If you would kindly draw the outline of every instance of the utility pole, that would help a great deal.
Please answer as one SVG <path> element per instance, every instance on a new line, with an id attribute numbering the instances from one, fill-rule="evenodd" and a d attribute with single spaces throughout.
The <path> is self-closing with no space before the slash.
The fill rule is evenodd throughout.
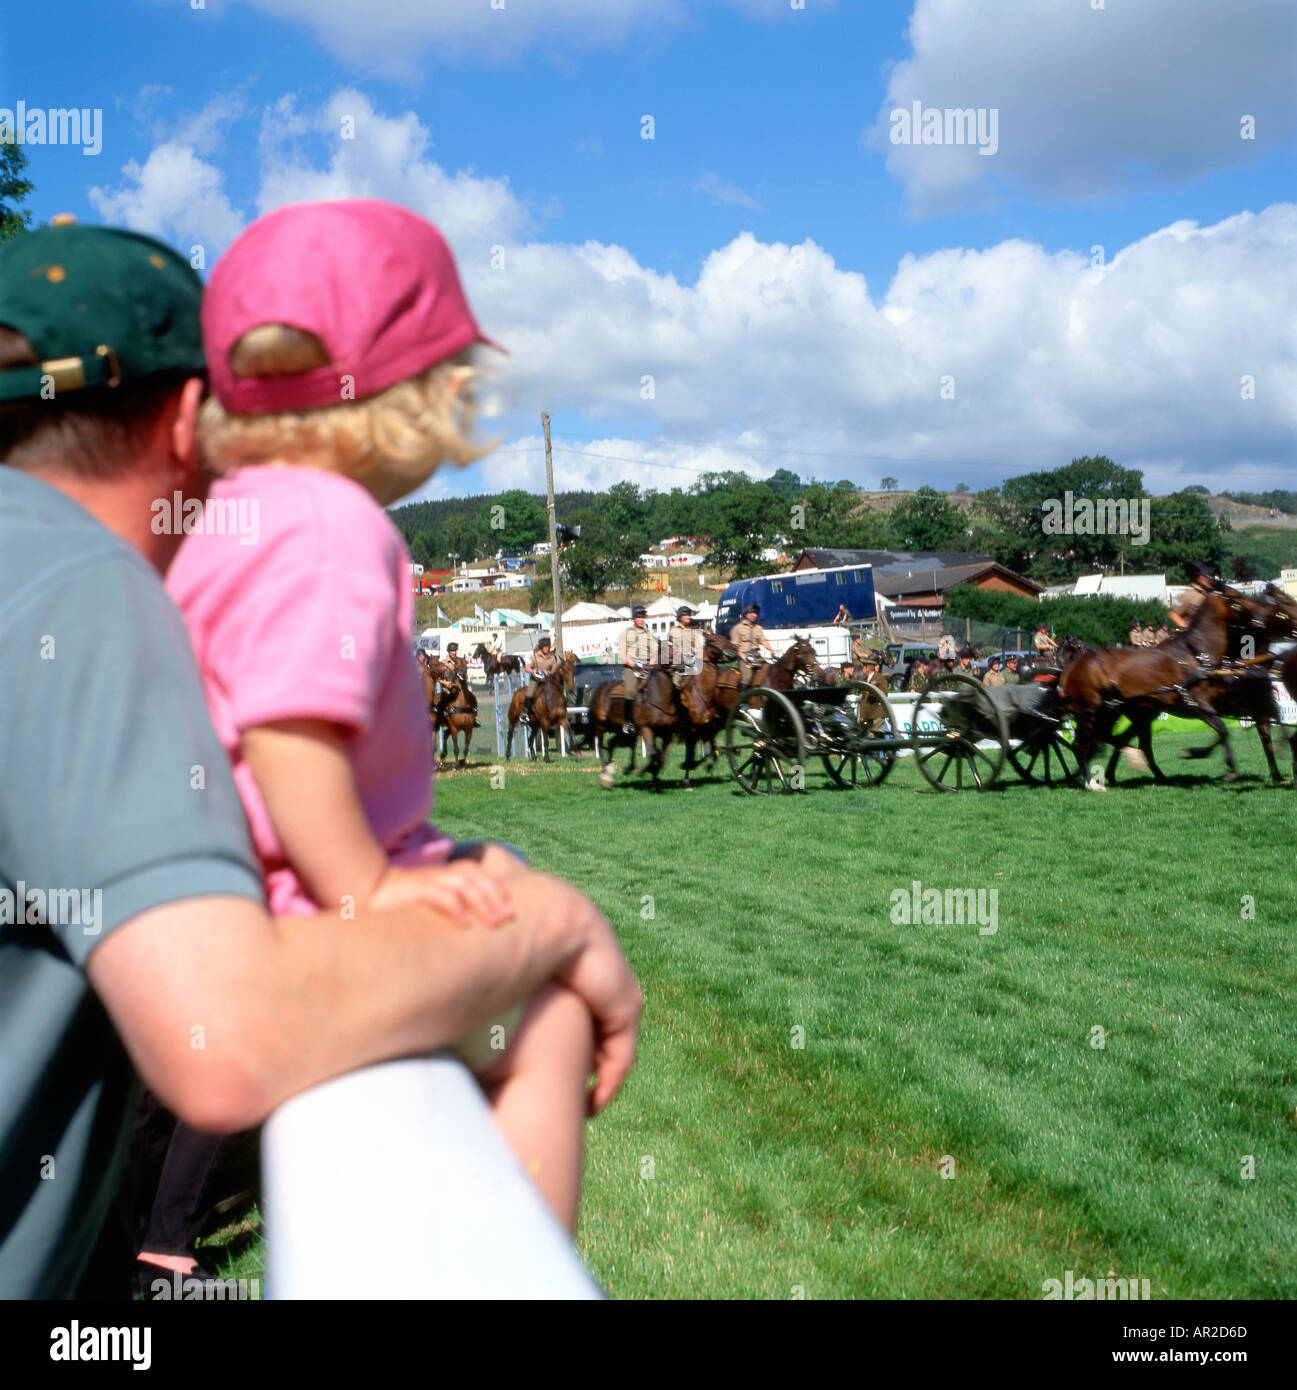
<path id="1" fill-rule="evenodd" d="M 561 614 L 561 597 L 559 575 L 559 559 L 550 428 L 550 414 L 542 411 L 541 418 L 544 434 L 547 483 L 547 507 L 551 553 L 551 573 L 554 608 L 554 640 L 556 654 L 561 663 L 564 657 Z"/>

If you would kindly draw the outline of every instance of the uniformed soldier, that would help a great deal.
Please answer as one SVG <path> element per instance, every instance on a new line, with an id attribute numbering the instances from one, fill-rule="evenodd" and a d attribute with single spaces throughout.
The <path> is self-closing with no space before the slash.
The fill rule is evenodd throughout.
<path id="1" fill-rule="evenodd" d="M 533 700 L 543 680 L 558 668 L 558 660 L 553 652 L 551 637 L 541 636 L 530 658 L 525 664 L 525 669 L 530 676 L 530 680 L 525 698 L 523 718 L 529 722 Z"/>
<path id="2" fill-rule="evenodd" d="M 750 685 L 755 679 L 762 660 L 759 649 L 763 647 L 774 657 L 774 653 L 759 622 L 759 606 L 753 601 L 745 605 L 743 619 L 731 629 L 730 639 L 738 649 L 741 675 L 744 683 Z"/>
<path id="3" fill-rule="evenodd" d="M 990 660 L 983 680 L 986 687 L 1003 687 L 1006 682 L 1001 668 L 999 656 L 993 656 Z"/>
<path id="4" fill-rule="evenodd" d="M 447 646 L 446 657 L 446 663 L 459 679 L 460 692 L 471 707 L 476 718 L 478 706 L 477 698 L 468 685 L 468 666 L 467 659 L 459 655 L 459 646 L 457 642 L 452 642 Z"/>
<path id="5" fill-rule="evenodd" d="M 1141 647 L 1144 643 L 1143 634 L 1137 621 L 1133 624 L 1127 639 L 1130 646 L 1135 647 Z"/>
<path id="6" fill-rule="evenodd" d="M 955 673 L 976 679 L 980 678 L 976 668 L 972 665 L 973 649 L 965 648 L 959 652 L 958 665 L 955 669 Z"/>
<path id="7" fill-rule="evenodd" d="M 1178 628 L 1183 629 L 1189 625 L 1208 592 L 1213 588 L 1214 578 L 1209 567 L 1202 563 L 1195 561 L 1190 564 L 1191 582 L 1169 613 L 1170 621 Z"/>
<path id="8" fill-rule="evenodd" d="M 1145 625 L 1142 635 L 1142 639 L 1144 647 L 1154 647 L 1157 643 L 1157 638 L 1155 630 L 1151 622 Z"/>
<path id="9" fill-rule="evenodd" d="M 918 655 L 912 664 L 906 686 L 907 691 L 920 691 L 927 683 L 931 674 L 929 658 L 923 655 Z"/>
<path id="10" fill-rule="evenodd" d="M 1161 644 L 1169 639 L 1169 633 L 1165 624 L 1161 624 L 1158 628 L 1155 635 L 1156 643 Z"/>
<path id="11" fill-rule="evenodd" d="M 690 674 L 695 674 L 700 670 L 706 639 L 705 631 L 692 625 L 693 612 L 688 606 L 680 606 L 676 614 L 677 622 L 668 635 L 665 656 L 667 665 L 671 671 L 674 686 L 678 689 Z"/>
<path id="12" fill-rule="evenodd" d="M 659 642 L 646 627 L 647 609 L 642 605 L 635 605 L 632 610 L 632 623 L 619 634 L 618 653 L 623 666 L 622 682 L 625 698 L 625 731 L 632 735 L 635 731 L 631 715 L 634 701 L 642 687 L 651 668 L 661 663 Z"/>
<path id="13" fill-rule="evenodd" d="M 1035 650 L 1043 656 L 1054 652 L 1057 648 L 1057 643 L 1050 635 L 1046 625 L 1042 623 L 1038 627 L 1034 639 Z"/>
<path id="14" fill-rule="evenodd" d="M 1019 669 L 1019 657 L 1015 654 L 1009 656 L 1006 660 L 1006 665 L 1003 675 L 1003 686 L 1015 686 L 1023 683 Z"/>

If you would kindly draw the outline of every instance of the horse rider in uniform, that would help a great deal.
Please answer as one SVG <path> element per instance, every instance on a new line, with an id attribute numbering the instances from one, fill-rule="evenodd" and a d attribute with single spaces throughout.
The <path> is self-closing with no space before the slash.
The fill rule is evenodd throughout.
<path id="1" fill-rule="evenodd" d="M 636 604 L 632 610 L 632 623 L 621 632 L 618 643 L 618 651 L 623 667 L 622 683 L 624 695 L 624 730 L 630 735 L 636 731 L 631 717 L 633 704 L 647 677 L 650 668 L 660 663 L 659 642 L 646 627 L 647 610 L 643 604 Z"/>
<path id="2" fill-rule="evenodd" d="M 1130 631 L 1128 640 L 1131 647 L 1138 647 L 1144 645 L 1143 635 L 1138 621 L 1135 621 Z"/>
<path id="3" fill-rule="evenodd" d="M 446 650 L 446 663 L 457 678 L 461 694 L 471 707 L 476 720 L 478 709 L 477 696 L 470 690 L 468 682 L 468 664 L 466 658 L 460 656 L 458 643 L 451 641 Z"/>
<path id="4" fill-rule="evenodd" d="M 666 663 L 671 671 L 673 683 L 678 690 L 688 676 L 700 670 L 706 642 L 705 630 L 692 626 L 692 610 L 684 605 L 677 609 L 676 617 L 677 622 L 668 635 L 666 657 Z"/>
<path id="5" fill-rule="evenodd" d="M 524 702 L 523 719 L 530 723 L 532 702 L 544 679 L 558 669 L 558 661 L 553 651 L 551 637 L 541 636 L 525 668 L 530 676 L 530 680 Z"/>
<path id="6" fill-rule="evenodd" d="M 744 684 L 751 685 L 754 681 L 762 661 L 759 648 L 764 647 L 774 658 L 774 652 L 759 621 L 759 607 L 754 601 L 744 605 L 744 618 L 731 629 L 730 639 L 738 649 L 741 677 Z"/>
<path id="7" fill-rule="evenodd" d="M 1056 651 L 1058 644 L 1049 633 L 1045 624 L 1039 624 L 1034 639 L 1034 645 L 1036 652 L 1042 656 L 1047 656 Z"/>
<path id="8" fill-rule="evenodd" d="M 1171 621 L 1179 630 L 1188 627 L 1206 595 L 1214 587 L 1214 578 L 1209 567 L 1201 562 L 1195 561 L 1190 564 L 1191 582 L 1168 613 Z"/>

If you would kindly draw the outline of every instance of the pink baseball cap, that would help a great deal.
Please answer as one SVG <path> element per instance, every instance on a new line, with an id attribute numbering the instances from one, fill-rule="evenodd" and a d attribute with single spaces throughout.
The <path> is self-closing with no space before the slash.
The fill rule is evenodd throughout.
<path id="1" fill-rule="evenodd" d="M 499 347 L 483 334 L 467 302 L 450 248 L 436 227 L 410 210 L 384 201 L 360 198 L 295 204 L 264 215 L 237 237 L 213 270 L 203 298 L 202 327 L 211 389 L 224 408 L 238 415 L 313 408 L 371 396 L 478 342 Z M 329 355 L 330 365 L 287 376 L 235 378 L 229 367 L 229 352 L 248 330 L 264 324 L 282 324 L 315 334 Z"/>

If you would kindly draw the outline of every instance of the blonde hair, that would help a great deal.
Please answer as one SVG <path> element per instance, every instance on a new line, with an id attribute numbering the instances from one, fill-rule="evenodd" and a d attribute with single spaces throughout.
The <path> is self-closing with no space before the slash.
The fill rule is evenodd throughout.
<path id="1" fill-rule="evenodd" d="M 480 374 L 464 351 L 368 398 L 308 409 L 250 415 L 228 413 L 215 397 L 203 402 L 197 435 L 205 462 L 215 473 L 272 462 L 318 467 L 347 475 L 364 486 L 385 505 L 421 485 L 444 460 L 461 467 L 488 453 L 496 441 L 474 446 L 470 438 L 475 422 L 475 391 Z M 291 375 L 329 365 L 329 357 L 316 335 L 281 324 L 260 325 L 243 335 L 229 352 L 229 366 L 236 377 L 267 377 Z"/>

